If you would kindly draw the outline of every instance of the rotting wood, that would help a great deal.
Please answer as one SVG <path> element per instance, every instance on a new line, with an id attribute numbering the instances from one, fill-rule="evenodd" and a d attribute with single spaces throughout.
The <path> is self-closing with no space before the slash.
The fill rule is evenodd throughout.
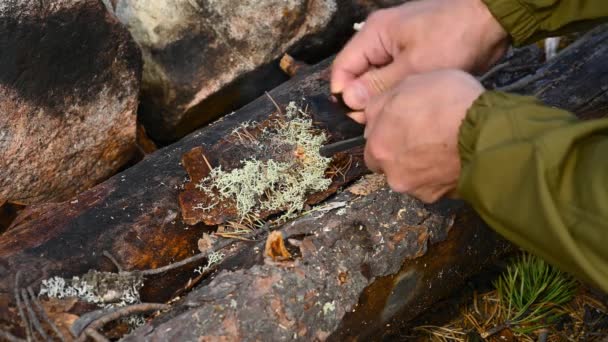
<path id="1" fill-rule="evenodd" d="M 115 265 L 101 254 L 107 250 L 126 270 L 155 268 L 197 253 L 197 239 L 212 228 L 201 225 L 189 226 L 179 220 L 178 194 L 187 174 L 180 162 L 182 155 L 198 146 L 209 150 L 237 126 L 248 120 L 262 121 L 276 110 L 267 97 L 262 97 L 248 106 L 175 144 L 156 152 L 135 166 L 67 202 L 28 208 L 0 238 L 0 302 L 10 304 L 0 309 L 0 323 L 18 330 L 20 325 L 11 296 L 16 270 L 23 269 L 22 287 L 36 286 L 40 280 L 54 275 L 69 276 L 85 273 L 89 269 L 112 271 Z M 291 292 L 282 292 L 275 288 L 268 289 L 267 293 L 276 300 L 270 302 L 268 321 L 262 320 L 257 331 L 245 321 L 238 321 L 232 312 L 222 322 L 228 334 L 235 331 L 272 335 L 278 321 L 294 333 L 312 336 L 307 330 L 318 326 L 315 336 L 323 339 L 332 336 L 361 336 L 369 334 L 399 312 L 406 317 L 420 311 L 459 283 L 457 274 L 451 279 L 439 271 L 443 268 L 457 270 L 468 267 L 471 259 L 451 258 L 452 253 L 464 254 L 450 246 L 471 247 L 476 254 L 474 261 L 484 263 L 489 259 L 486 249 L 494 246 L 484 240 L 476 246 L 474 237 L 476 217 L 469 211 L 467 215 L 455 215 L 455 225 L 444 244 L 423 236 L 432 228 L 431 221 L 409 221 L 407 230 L 401 231 L 379 232 L 400 241 L 390 243 L 405 254 L 383 251 L 373 265 L 332 273 L 333 268 L 327 268 L 325 278 L 315 278 L 321 288 L 333 281 L 347 285 L 350 274 L 358 274 L 367 280 L 358 283 L 360 287 L 343 286 L 335 303 L 328 298 L 303 298 L 314 306 L 296 313 L 285 310 L 295 304 L 290 302 Z M 234 242 L 230 255 L 222 262 L 219 275 L 213 280 L 205 280 L 181 302 L 174 305 L 190 312 L 210 310 L 204 299 L 235 291 L 240 280 L 252 282 L 245 290 L 262 289 L 276 279 L 295 280 L 300 259 L 311 258 L 321 267 L 327 265 L 319 255 L 309 255 L 310 249 L 327 252 L 332 243 L 349 243 L 346 239 L 328 240 L 331 236 L 340 237 L 350 225 L 337 223 L 336 233 L 317 227 L 314 220 L 304 224 L 300 221 L 298 234 L 285 234 L 285 240 L 301 240 L 301 246 L 290 252 L 297 257 L 291 266 L 265 265 L 256 255 L 251 242 Z M 608 46 L 600 43 L 608 39 L 608 30 L 596 30 L 585 37 L 586 42 L 552 60 L 549 65 L 539 70 L 545 76 L 525 86 L 520 92 L 537 95 L 548 104 L 556 104 L 584 115 L 601 115 L 608 103 L 608 95 L 600 85 L 608 83 L 608 67 L 604 62 L 608 54 Z M 272 98 L 282 106 L 293 100 L 305 97 L 316 122 L 330 134 L 330 141 L 351 137 L 360 133 L 360 128 L 345 118 L 335 116 L 323 101 L 327 94 L 327 69 L 330 61 L 325 61 L 271 92 Z M 192 267 L 150 278 L 141 296 L 144 301 L 165 302 L 192 277 Z M 423 279 L 432 287 L 406 305 L 380 290 L 394 288 L 407 291 L 410 283 L 398 271 L 419 268 L 421 260 L 428 260 L 427 265 L 435 265 Z M 152 336 L 161 332 L 153 327 L 186 317 L 171 309 L 171 314 L 161 316 L 133 336 L 147 332 Z M 461 208 L 448 205 L 433 212 L 445 234 L 450 213 Z M 346 310 L 357 305 L 382 313 L 365 321 Z M 399 196 L 377 204 L 386 217 L 390 217 L 389 209 L 407 198 Z M 259 305 L 241 307 L 236 301 L 239 308 L 260 320 Z M 226 142 L 221 157 L 229 158 L 234 149 Z M 368 221 L 374 218 L 360 210 L 352 214 Z M 291 324 L 291 314 L 297 314 L 304 325 Z M 381 191 L 369 193 L 365 198 L 382 199 Z M 401 246 L 406 237 L 421 245 Z M 401 203 L 403 207 L 420 208 L 416 202 Z M 342 220 L 335 210 L 325 215 Z M 431 243 L 428 251 L 419 248 L 426 241 Z M 362 241 L 354 246 L 370 246 L 369 242 Z M 286 224 L 281 231 L 289 232 L 292 226 Z M 442 263 L 455 259 L 456 265 Z M 319 236 L 309 235 L 320 228 Z M 227 268 L 237 269 L 233 272 L 220 271 Z M 315 303 L 322 300 L 321 311 Z M 480 232 L 489 233 L 480 224 Z M 336 256 L 321 254 L 329 259 Z M 379 230 L 371 224 L 368 229 Z M 377 270 L 386 267 L 388 271 Z"/>

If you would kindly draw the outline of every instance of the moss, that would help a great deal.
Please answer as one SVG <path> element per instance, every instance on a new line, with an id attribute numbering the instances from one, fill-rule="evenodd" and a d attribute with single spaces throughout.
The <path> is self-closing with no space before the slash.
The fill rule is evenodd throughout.
<path id="1" fill-rule="evenodd" d="M 209 176 L 201 181 L 196 187 L 209 194 L 217 194 L 217 202 L 224 200 L 233 200 L 241 218 L 264 211 L 286 211 L 285 216 L 288 217 L 303 209 L 307 194 L 326 190 L 332 181 L 324 176 L 331 159 L 319 155 L 319 149 L 326 140 L 326 136 L 321 130 L 314 128 L 312 119 L 292 101 L 285 109 L 284 117 L 274 120 L 270 126 L 264 128 L 254 141 L 247 130 L 251 126 L 250 122 L 241 126 L 233 132 L 241 142 L 255 145 L 273 157 L 265 160 L 254 157 L 241 161 L 240 167 L 225 172 L 220 166 L 212 169 Z M 199 207 L 200 210 L 209 210 L 216 205 L 212 204 L 204 207 Z"/>

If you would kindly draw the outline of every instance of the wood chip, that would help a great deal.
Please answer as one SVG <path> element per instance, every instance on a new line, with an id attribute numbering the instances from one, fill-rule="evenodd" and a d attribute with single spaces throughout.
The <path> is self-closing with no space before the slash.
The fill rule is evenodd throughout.
<path id="1" fill-rule="evenodd" d="M 352 194 L 360 196 L 365 196 L 384 187 L 387 184 L 385 176 L 381 174 L 370 174 L 363 177 L 363 178 L 347 189 Z"/>

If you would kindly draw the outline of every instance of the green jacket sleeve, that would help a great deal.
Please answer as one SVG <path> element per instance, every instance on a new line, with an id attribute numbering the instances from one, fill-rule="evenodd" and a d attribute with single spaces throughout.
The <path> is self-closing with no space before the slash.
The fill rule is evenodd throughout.
<path id="1" fill-rule="evenodd" d="M 528 44 L 552 35 L 559 35 L 581 30 L 590 27 L 608 19 L 608 0 L 483 0 L 493 15 L 510 35 L 515 46 Z"/>
<path id="2" fill-rule="evenodd" d="M 459 195 L 471 204 L 487 223 L 503 236 L 566 271 L 578 276 L 608 292 L 608 119 L 581 121 L 568 112 L 546 106 L 531 97 L 487 91 L 474 102 L 460 128 L 459 145 L 462 168 L 458 188 Z"/>

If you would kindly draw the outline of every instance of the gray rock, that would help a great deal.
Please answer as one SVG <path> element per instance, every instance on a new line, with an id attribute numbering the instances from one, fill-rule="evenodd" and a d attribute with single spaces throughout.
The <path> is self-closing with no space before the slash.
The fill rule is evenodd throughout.
<path id="1" fill-rule="evenodd" d="M 158 141 L 167 142 L 172 141 L 188 133 L 197 127 L 251 100 L 282 82 L 276 64 L 268 66 L 288 50 L 299 51 L 302 56 L 324 57 L 329 55 L 328 46 L 337 46 L 336 42 L 352 32 L 352 23 L 373 9 L 403 1 L 391 0 L 250 0 L 236 1 L 214 0 L 116 0 L 113 9 L 114 13 L 127 27 L 141 48 L 144 59 L 141 118 L 151 136 Z"/>
<path id="2" fill-rule="evenodd" d="M 89 188 L 112 175 L 130 159 L 135 147 L 136 115 L 141 74 L 141 55 L 129 34 L 105 9 L 102 3 L 96 0 L 74 0 L 36 1 L 12 0 L 0 2 L 0 198 L 28 204 L 53 200 L 65 200 L 82 190 Z"/>

